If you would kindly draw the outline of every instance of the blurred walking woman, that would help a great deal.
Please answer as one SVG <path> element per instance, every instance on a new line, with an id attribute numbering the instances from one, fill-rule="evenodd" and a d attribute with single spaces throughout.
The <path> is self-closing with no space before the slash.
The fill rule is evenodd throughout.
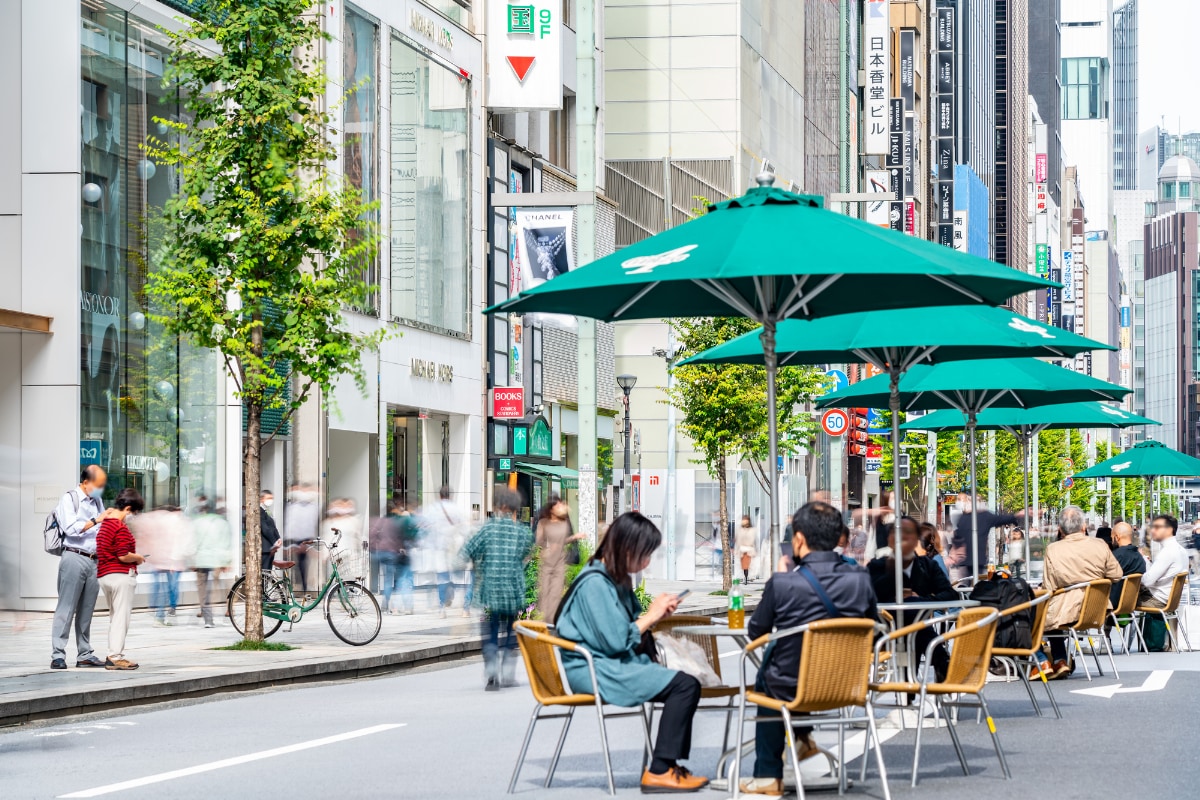
<path id="1" fill-rule="evenodd" d="M 536 532 L 536 545 L 541 548 L 539 560 L 539 584 L 538 605 L 544 619 L 551 620 L 555 618 L 564 590 L 568 551 L 568 545 L 583 539 L 582 535 L 574 534 L 567 505 L 557 496 L 552 496 L 539 515 Z"/>
<path id="2" fill-rule="evenodd" d="M 643 792 L 664 793 L 697 791 L 708 784 L 708 779 L 695 776 L 677 762 L 689 756 L 693 718 L 700 697 L 700 685 L 695 677 L 657 665 L 641 648 L 644 633 L 675 610 L 680 600 L 673 594 L 660 594 L 643 615 L 634 592 L 631 575 L 645 570 L 662 537 L 655 525 L 636 511 L 617 516 L 587 567 L 579 574 L 561 605 L 556 622 L 558 636 L 584 645 L 594 657 L 599 693 L 605 702 L 624 707 L 637 707 L 652 701 L 665 704 L 651 763 L 641 780 Z M 585 659 L 579 654 L 563 652 L 563 664 L 572 692 L 594 693 Z"/>
<path id="3" fill-rule="evenodd" d="M 126 487 L 118 493 L 113 506 L 116 512 L 102 522 L 96 540 L 96 552 L 98 581 L 110 609 L 108 652 L 105 667 L 110 670 L 132 670 L 138 668 L 138 664 L 125 658 L 124 649 L 137 581 L 137 565 L 144 563 L 145 557 L 136 553 L 136 542 L 126 523 L 130 515 L 141 512 L 144 507 L 143 499 L 137 491 Z"/>

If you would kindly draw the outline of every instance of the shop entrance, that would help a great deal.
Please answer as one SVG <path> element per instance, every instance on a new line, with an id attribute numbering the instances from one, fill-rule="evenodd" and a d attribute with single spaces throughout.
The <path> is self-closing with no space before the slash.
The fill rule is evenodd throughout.
<path id="1" fill-rule="evenodd" d="M 402 501 L 410 508 L 420 507 L 428 500 L 436 498 L 437 492 L 441 486 L 450 484 L 450 423 L 447 415 L 425 414 L 412 408 L 394 407 L 389 410 L 391 421 L 388 429 L 390 438 L 388 453 L 388 485 L 390 497 Z"/>

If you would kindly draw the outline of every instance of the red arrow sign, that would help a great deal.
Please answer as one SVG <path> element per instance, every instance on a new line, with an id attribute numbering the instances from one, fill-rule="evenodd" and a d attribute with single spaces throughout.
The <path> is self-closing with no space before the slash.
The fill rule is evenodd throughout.
<path id="1" fill-rule="evenodd" d="M 509 56 L 505 58 L 508 61 L 519 81 L 523 83 L 524 80 L 535 60 L 535 56 Z"/>

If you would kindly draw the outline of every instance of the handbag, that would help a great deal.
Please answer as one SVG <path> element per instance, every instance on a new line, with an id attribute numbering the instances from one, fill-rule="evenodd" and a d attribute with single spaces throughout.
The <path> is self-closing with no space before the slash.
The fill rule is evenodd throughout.
<path id="1" fill-rule="evenodd" d="M 580 564 L 581 558 L 580 550 L 578 542 L 572 542 L 566 545 L 565 552 L 566 564 L 570 566 L 577 566 Z"/>

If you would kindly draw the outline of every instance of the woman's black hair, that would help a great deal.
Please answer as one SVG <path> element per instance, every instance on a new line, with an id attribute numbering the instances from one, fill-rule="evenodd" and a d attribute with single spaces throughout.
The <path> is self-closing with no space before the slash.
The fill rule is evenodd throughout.
<path id="1" fill-rule="evenodd" d="M 933 523 L 926 521 L 920 522 L 918 528 L 921 546 L 925 550 L 927 555 L 934 553 L 940 553 L 941 549 L 941 538 L 940 533 L 937 528 Z"/>
<path id="2" fill-rule="evenodd" d="M 631 571 L 660 547 L 662 540 L 661 533 L 654 523 L 640 513 L 634 511 L 621 514 L 613 521 L 589 563 L 602 562 L 611 578 L 617 585 L 632 588 Z"/>
<path id="3" fill-rule="evenodd" d="M 559 503 L 563 502 L 560 496 L 552 493 L 539 511 L 537 519 L 540 521 L 551 518 L 553 510 Z"/>
<path id="4" fill-rule="evenodd" d="M 143 511 L 144 507 L 144 500 L 138 491 L 128 487 L 121 490 L 117 495 L 114 502 L 114 507 L 118 510 L 129 510 L 135 513 L 139 513 Z"/>

